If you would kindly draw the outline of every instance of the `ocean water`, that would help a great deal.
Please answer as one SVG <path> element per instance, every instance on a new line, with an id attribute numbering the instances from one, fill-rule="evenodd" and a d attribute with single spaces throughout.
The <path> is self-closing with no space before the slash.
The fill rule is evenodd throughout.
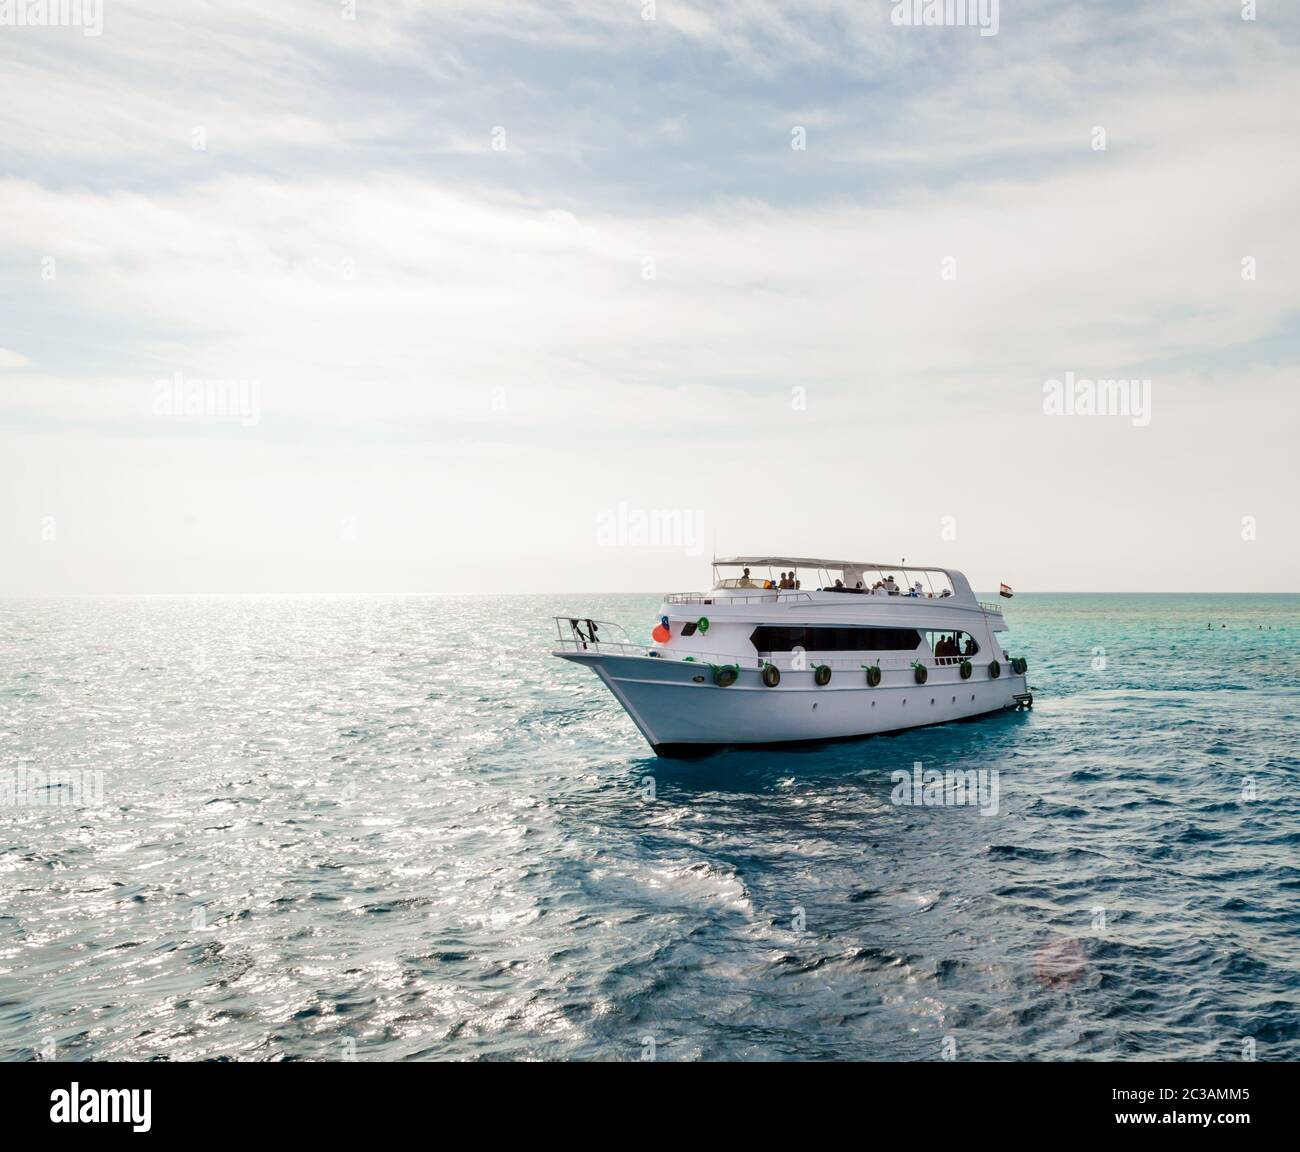
<path id="1" fill-rule="evenodd" d="M 1297 758 L 1300 596 L 1020 596 L 1006 604 L 1011 652 L 1028 656 L 1033 711 L 802 751 L 727 752 L 697 763 L 658 761 L 594 675 L 548 656 L 554 613 L 577 611 L 649 633 L 655 596 L 113 598 L 0 601 L 0 903 L 0 1057 L 7 1059 L 943 1059 L 1300 1059 L 1300 765 Z M 894 804 L 892 773 L 925 769 L 996 772 L 999 807 Z"/>

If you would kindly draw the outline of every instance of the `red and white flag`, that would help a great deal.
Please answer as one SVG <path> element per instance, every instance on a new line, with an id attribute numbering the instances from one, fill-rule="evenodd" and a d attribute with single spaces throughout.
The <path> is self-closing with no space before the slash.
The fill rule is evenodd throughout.
<path id="1" fill-rule="evenodd" d="M 1000 588 L 1000 595 L 1007 598 L 1011 598 L 1013 594 L 1012 588 L 1007 583 L 1001 583 Z"/>

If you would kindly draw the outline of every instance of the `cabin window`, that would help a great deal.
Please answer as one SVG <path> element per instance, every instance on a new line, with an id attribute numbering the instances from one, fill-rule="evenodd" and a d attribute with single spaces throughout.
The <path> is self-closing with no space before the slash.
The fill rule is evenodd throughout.
<path id="1" fill-rule="evenodd" d="M 920 634 L 914 629 L 857 627 L 803 626 L 761 626 L 756 627 L 750 638 L 757 651 L 770 653 L 791 651 L 797 648 L 815 652 L 836 651 L 914 651 L 920 643 Z"/>
<path id="2" fill-rule="evenodd" d="M 977 655 L 980 646 L 969 633 L 953 630 L 933 630 L 925 632 L 925 638 L 936 658 L 939 664 L 958 663 L 961 659 Z"/>

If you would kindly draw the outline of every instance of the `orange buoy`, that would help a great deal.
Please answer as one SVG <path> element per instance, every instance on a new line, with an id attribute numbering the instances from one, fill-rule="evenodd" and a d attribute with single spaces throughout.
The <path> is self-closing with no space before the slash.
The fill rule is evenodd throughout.
<path id="1" fill-rule="evenodd" d="M 662 644 L 667 643 L 671 636 L 671 632 L 669 628 L 662 624 L 658 624 L 654 629 L 652 633 L 653 639 L 658 643 Z"/>

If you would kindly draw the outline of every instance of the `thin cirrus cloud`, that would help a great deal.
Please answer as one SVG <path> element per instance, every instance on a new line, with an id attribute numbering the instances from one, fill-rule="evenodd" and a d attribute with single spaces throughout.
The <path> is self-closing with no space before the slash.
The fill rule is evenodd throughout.
<path id="1" fill-rule="evenodd" d="M 580 587 L 594 570 L 617 587 L 619 563 L 596 545 L 593 517 L 621 501 L 704 508 L 719 526 L 763 531 L 783 514 L 806 552 L 862 552 L 861 538 L 888 535 L 924 554 L 956 499 L 950 474 L 913 465 L 942 444 L 970 445 L 973 428 L 1116 499 L 1143 470 L 1193 468 L 1205 419 L 1235 426 L 1253 410 L 1283 403 L 1296 352 L 1298 82 L 1286 61 L 1294 20 L 1227 21 L 1218 5 L 1117 6 L 1095 19 L 1064 3 L 1004 6 L 999 34 L 892 27 L 887 4 L 659 3 L 647 21 L 641 4 L 407 3 L 344 19 L 317 4 L 194 3 L 149 18 L 139 7 L 109 5 L 101 38 L 42 28 L 12 36 L 0 122 L 0 293 L 6 305 L 0 360 L 0 432 L 9 478 L 0 519 L 15 548 L 4 591 L 147 591 L 446 588 L 446 534 L 421 527 L 432 512 L 459 531 L 458 551 L 499 550 L 526 539 L 559 587 Z M 1108 467 L 1099 468 L 1085 432 L 1044 432 L 1042 382 L 1064 374 L 1154 377 L 1166 430 L 1106 431 Z M 758 518 L 736 474 L 816 476 L 806 463 L 840 447 L 859 469 L 906 478 L 915 516 L 860 511 L 854 482 L 830 485 L 810 516 L 776 492 Z M 151 404 L 160 380 L 256 380 L 259 418 L 252 426 L 159 421 Z M 991 499 L 1014 502 L 1048 546 L 1025 569 L 1041 587 L 1067 587 L 1071 527 L 1050 486 L 990 476 Z M 1197 588 L 1184 562 L 1208 549 L 1190 516 L 1147 575 Z M 1014 536 L 1006 524 L 982 523 L 958 559 L 991 581 Z M 1219 564 L 1237 564 L 1239 515 L 1269 501 L 1255 489 L 1221 492 Z M 45 548 L 32 527 L 62 509 L 66 524 L 109 523 L 90 563 L 67 533 Z M 698 561 L 669 549 L 635 559 L 636 576 L 689 584 Z M 147 464 L 176 540 L 139 516 L 139 470 Z M 1284 551 L 1240 575 L 1264 589 L 1294 578 L 1297 557 Z M 330 534 L 342 515 L 372 525 L 364 557 Z M 1116 516 L 1109 546 L 1143 549 L 1141 520 Z M 1282 444 L 1258 466 L 1286 487 Z M 249 500 L 242 519 L 223 509 L 232 486 Z M 1257 259 L 1257 279 L 1242 281 L 1242 259 Z"/>

